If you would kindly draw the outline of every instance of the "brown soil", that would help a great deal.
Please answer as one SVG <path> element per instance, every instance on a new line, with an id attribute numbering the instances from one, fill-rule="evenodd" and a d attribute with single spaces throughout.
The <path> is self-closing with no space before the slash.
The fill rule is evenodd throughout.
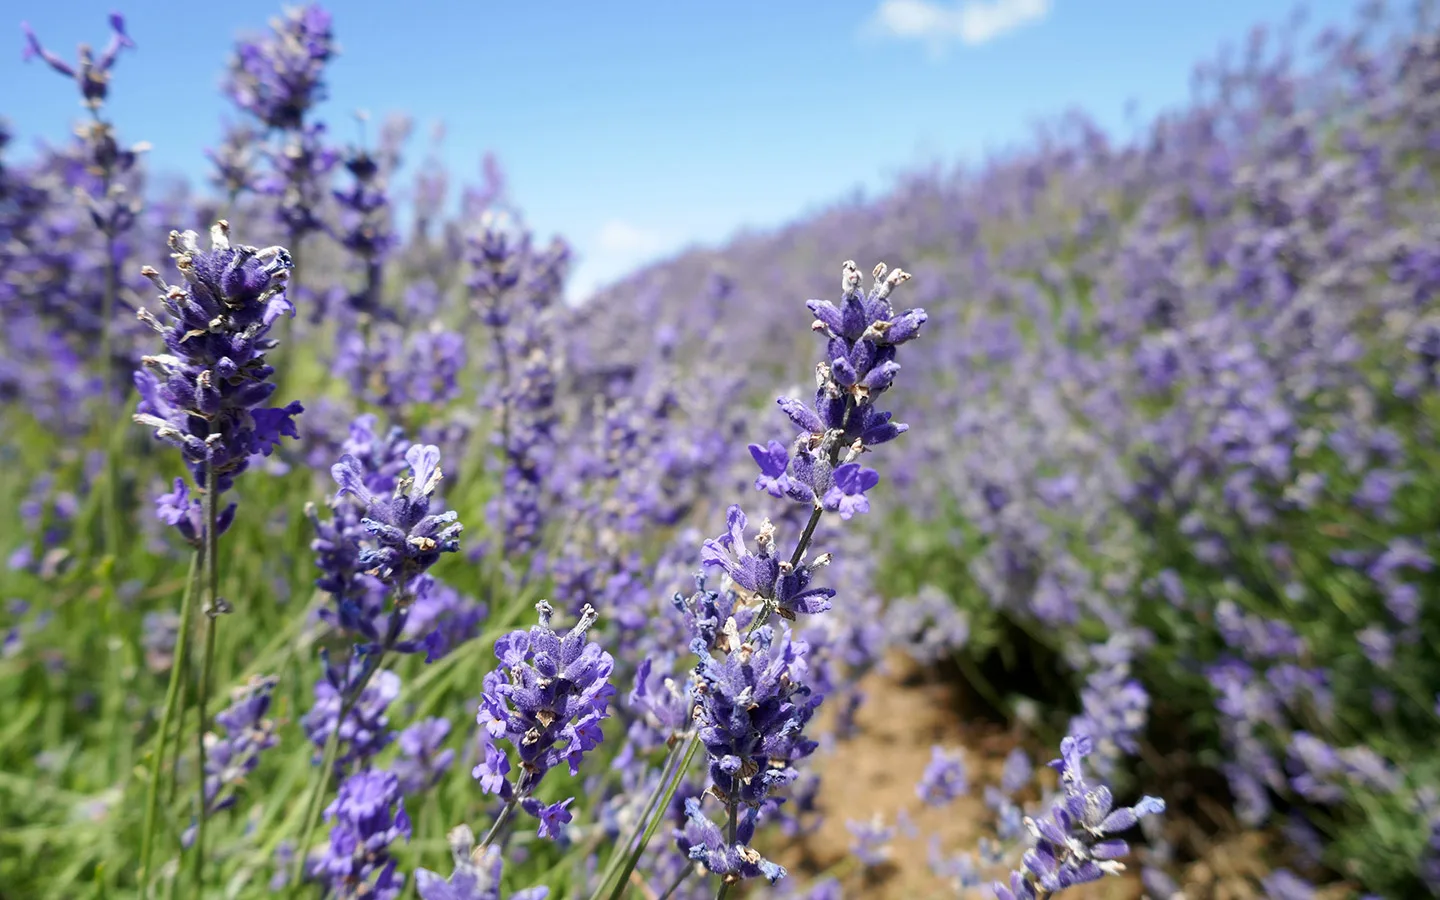
<path id="1" fill-rule="evenodd" d="M 890 658 L 886 671 L 871 674 L 862 684 L 867 696 L 857 718 L 857 733 L 826 751 L 816 761 L 823 781 L 819 801 L 825 816 L 817 833 L 769 850 L 774 859 L 789 868 L 797 883 L 807 883 L 817 876 L 832 875 L 840 879 L 845 896 L 881 900 L 919 900 L 959 896 L 953 886 L 930 872 L 927 842 L 936 834 L 947 853 L 973 849 L 979 837 L 992 834 L 993 815 L 982 801 L 985 784 L 998 784 L 1005 756 L 1015 745 L 1024 747 L 1038 767 L 1054 755 L 1053 750 L 1035 745 L 1016 730 L 963 713 L 975 705 L 961 686 L 920 670 L 906 658 Z M 1185 865 L 1177 877 L 1188 900 L 1259 900 L 1264 896 L 1257 881 L 1270 870 L 1263 861 L 1269 837 L 1252 831 L 1220 836 L 1211 832 L 1204 837 L 1198 859 Z M 930 759 L 932 744 L 963 748 L 971 791 L 943 809 L 930 808 L 918 800 L 914 787 Z M 878 817 L 892 826 L 903 809 L 914 823 L 917 836 L 895 835 L 888 864 L 865 872 L 849 854 L 851 836 L 845 821 Z M 1137 900 L 1144 894 L 1134 872 L 1065 892 L 1073 900 Z M 1196 823 L 1177 819 L 1166 823 L 1172 839 L 1183 846 L 1196 847 Z M 992 897 L 987 888 L 965 896 Z M 1316 898 L 1346 895 L 1327 891 Z"/>

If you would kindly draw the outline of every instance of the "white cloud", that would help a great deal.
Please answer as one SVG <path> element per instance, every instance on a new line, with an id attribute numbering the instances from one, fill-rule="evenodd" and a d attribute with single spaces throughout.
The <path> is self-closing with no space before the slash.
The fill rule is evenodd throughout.
<path id="1" fill-rule="evenodd" d="M 610 220 L 602 225 L 596 237 L 596 247 L 602 253 L 629 257 L 646 255 L 657 252 L 665 246 L 666 242 L 664 236 L 656 232 L 648 231 L 621 220 Z"/>
<path id="2" fill-rule="evenodd" d="M 953 6 L 927 0 L 882 0 L 874 15 L 873 24 L 880 31 L 892 37 L 923 41 L 933 54 L 939 54 L 950 44 L 957 41 L 968 46 L 981 45 L 1019 28 L 1042 21 L 1050 12 L 1052 0 L 966 0 Z"/>
<path id="3" fill-rule="evenodd" d="M 677 242 L 668 234 L 643 228 L 619 219 L 612 219 L 602 224 L 587 245 L 579 247 L 579 258 L 567 285 L 567 295 L 574 303 L 582 300 L 601 287 L 616 281 L 675 247 Z"/>

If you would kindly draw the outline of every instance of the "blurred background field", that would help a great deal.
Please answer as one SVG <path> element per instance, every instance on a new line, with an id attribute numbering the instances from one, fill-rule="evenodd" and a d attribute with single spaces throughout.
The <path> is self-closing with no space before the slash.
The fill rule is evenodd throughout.
<path id="1" fill-rule="evenodd" d="M 350 641 L 324 609 L 311 540 L 335 493 L 329 467 L 355 442 L 355 418 L 441 448 L 443 503 L 467 525 L 460 551 L 435 564 L 436 593 L 414 624 L 444 632 L 443 651 L 400 659 L 378 764 L 436 770 L 405 791 L 415 834 L 392 848 L 401 871 L 448 870 L 447 830 L 464 821 L 481 833 L 496 807 L 470 776 L 484 752 L 473 719 L 494 642 L 548 597 L 567 629 L 587 603 L 601 614 L 593 637 L 615 656 L 618 695 L 596 764 L 550 776 L 547 800 L 576 794 L 575 823 L 558 842 L 519 829 L 506 852 L 506 885 L 585 897 L 659 771 L 663 750 L 630 697 L 641 658 L 687 667 L 674 595 L 693 593 L 702 540 L 722 533 L 729 504 L 794 525 L 763 491 L 747 444 L 792 436 L 772 399 L 809 394 L 816 350 L 805 300 L 836 297 L 842 260 L 904 268 L 895 304 L 929 313 L 887 403 L 911 430 L 874 454 L 881 477 L 866 514 L 820 526 L 836 608 L 794 624 L 826 699 L 812 732 L 821 745 L 754 843 L 791 873 L 751 895 L 980 898 L 1018 862 L 1062 735 L 1090 735 L 1093 766 L 1123 804 L 1160 795 L 1169 808 L 1131 831 L 1126 873 L 1065 894 L 1101 898 L 1440 897 L 1440 450 L 1440 12 L 1431 3 L 1195 4 L 886 0 L 872 4 L 570 10 L 564 29 L 533 12 L 335 7 L 315 97 L 291 122 L 263 119 L 245 65 L 316 8 L 283 12 L 274 32 L 252 8 L 128 9 L 108 94 L 92 115 L 43 59 L 0 61 L 0 354 L 0 626 L 0 899 L 134 896 L 150 770 L 175 651 L 190 548 L 154 512 L 184 467 L 132 420 L 134 371 L 159 345 L 134 311 L 160 307 L 142 264 L 174 279 L 165 235 L 227 218 L 238 242 L 289 247 L 296 317 L 277 324 L 276 401 L 303 401 L 297 438 L 252 461 L 224 547 L 210 714 L 253 675 L 274 675 L 274 749 L 232 786 L 237 803 L 209 818 L 213 896 L 249 897 L 284 888 L 318 759 L 311 726 L 322 649 L 341 655 Z M 193 677 L 178 758 L 161 775 L 155 895 L 184 897 L 195 797 Z M 7 11 L 63 56 L 77 39 L 103 47 L 106 10 L 21 5 Z M 486 303 L 484 234 L 518 239 L 525 300 L 499 313 Z M 680 815 L 641 862 L 630 895 L 657 900 L 667 885 L 646 874 L 684 868 L 670 841 Z M 916 790 L 928 765 L 949 753 L 963 759 L 965 790 L 938 800 Z M 448 722 L 442 743 L 418 755 L 402 733 L 433 716 Z M 714 895 L 693 878 L 674 897 Z"/>

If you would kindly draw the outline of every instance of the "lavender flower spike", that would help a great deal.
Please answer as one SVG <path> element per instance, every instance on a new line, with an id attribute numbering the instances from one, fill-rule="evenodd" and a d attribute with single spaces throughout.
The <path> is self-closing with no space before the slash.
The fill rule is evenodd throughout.
<path id="1" fill-rule="evenodd" d="M 375 544 L 362 550 L 358 559 L 360 565 L 390 585 L 405 586 L 432 566 L 442 554 L 459 550 L 458 535 L 464 530 L 454 510 L 432 515 L 428 512 L 430 501 L 442 477 L 439 448 L 432 445 L 410 445 L 404 456 L 411 473 L 399 479 L 390 498 L 377 497 L 366 484 L 366 470 L 354 456 L 346 453 L 332 469 L 332 475 L 340 488 L 339 495 L 352 495 L 367 512 L 361 522 Z"/>
<path id="2" fill-rule="evenodd" d="M 877 399 L 891 387 L 901 368 L 896 359 L 898 346 L 917 337 L 928 316 L 922 308 L 897 313 L 889 299 L 894 289 L 912 276 L 881 264 L 874 269 L 875 285 L 867 295 L 861 288 L 862 275 L 852 260 L 843 264 L 841 305 L 814 299 L 807 303 L 815 318 L 812 329 L 827 339 L 825 357 L 816 367 L 817 390 L 813 405 L 788 396 L 777 400 L 782 411 L 800 432 L 789 454 L 777 441 L 765 448 L 751 446 L 751 452 L 761 469 L 756 488 L 838 514 L 845 520 L 870 509 L 866 492 L 878 484 L 879 474 L 852 461 L 864 450 L 899 437 L 909 426 L 891 422 L 892 413 L 876 408 Z"/>
<path id="3" fill-rule="evenodd" d="M 389 855 L 389 846 L 398 838 L 410 839 L 412 829 L 395 774 L 381 770 L 370 769 L 358 772 L 341 783 L 336 799 L 325 811 L 325 818 L 333 822 L 329 846 L 316 867 L 330 889 L 328 896 L 380 900 L 393 900 L 401 894 L 405 876 L 396 872 L 396 861 Z"/>
<path id="4" fill-rule="evenodd" d="M 557 837 L 559 826 L 569 821 L 568 800 L 546 806 L 530 796 L 548 771 L 563 762 L 577 775 L 583 755 L 598 746 L 603 737 L 599 723 L 608 716 L 608 699 L 616 693 L 609 681 L 615 660 L 596 643 L 586 641 L 586 633 L 599 616 L 587 605 L 580 619 L 563 638 L 551 630 L 552 607 L 543 600 L 537 606 L 540 624 L 527 632 L 517 630 L 497 640 L 494 651 L 502 666 L 486 675 L 477 719 L 487 743 L 485 760 L 472 771 L 487 793 L 498 793 L 506 802 L 515 803 L 541 822 L 540 837 Z M 521 770 L 513 785 L 505 779 L 510 769 L 508 757 L 493 741 L 504 738 L 518 751 Z"/>
<path id="5" fill-rule="evenodd" d="M 298 401 L 282 407 L 262 406 L 275 389 L 265 354 L 277 345 L 267 334 L 279 315 L 294 313 L 284 291 L 292 264 L 287 250 L 279 247 L 260 249 L 230 243 L 228 223 L 221 221 L 211 229 L 211 250 L 200 250 L 195 232 L 171 232 L 169 243 L 177 267 L 186 280 L 184 286 L 171 286 L 150 266 L 141 271 L 160 291 L 170 322 L 163 322 L 142 307 L 137 316 L 162 336 L 168 353 L 144 357 L 134 380 L 140 396 L 134 421 L 154 429 L 157 437 L 178 446 L 197 486 L 208 489 L 207 468 L 215 473 L 215 491 L 226 492 L 255 455 L 269 455 L 283 436 L 299 437 L 293 418 L 304 410 Z M 198 546 L 200 538 L 194 523 L 202 521 L 193 510 L 201 501 L 174 493 L 161 506 L 161 517 L 180 528 L 187 540 Z M 222 524 L 230 519 L 229 510 L 221 515 Z"/>
<path id="6" fill-rule="evenodd" d="M 1084 779 L 1081 761 L 1094 750 L 1091 738 L 1068 736 L 1061 743 L 1061 758 L 1049 764 L 1059 770 L 1063 796 L 1053 804 L 1050 814 L 1037 819 L 1027 817 L 1023 822 L 1037 842 L 1022 858 L 1022 869 L 1011 873 L 1009 886 L 997 883 L 992 886 L 998 900 L 1037 900 L 1072 886 L 1098 880 L 1107 875 L 1117 875 L 1125 869 L 1118 860 L 1129 853 L 1129 844 L 1114 836 L 1134 826 L 1142 816 L 1161 813 L 1166 808 L 1162 799 L 1146 796 L 1133 807 L 1116 808 L 1109 788 L 1101 784 L 1092 788 Z"/>
<path id="7" fill-rule="evenodd" d="M 97 59 L 89 45 L 82 44 L 78 49 L 77 64 L 73 66 L 43 46 L 28 24 L 22 22 L 21 27 L 26 39 L 22 60 L 39 58 L 61 75 L 75 80 L 79 87 L 86 106 L 97 110 L 105 101 L 108 91 L 110 72 L 122 48 L 135 48 L 135 43 L 126 33 L 123 17 L 118 13 L 112 13 L 109 17 L 112 33 L 110 41 Z"/>

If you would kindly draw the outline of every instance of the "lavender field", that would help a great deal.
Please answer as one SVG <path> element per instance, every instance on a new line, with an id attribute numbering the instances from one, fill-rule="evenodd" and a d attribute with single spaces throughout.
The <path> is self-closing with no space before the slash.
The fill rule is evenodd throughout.
<path id="1" fill-rule="evenodd" d="M 347 23 L 342 5 L 287 8 L 235 40 L 215 109 L 192 115 L 214 142 L 208 183 L 181 187 L 147 169 L 143 135 L 110 114 L 131 58 L 150 53 L 143 18 L 114 15 L 77 54 L 22 25 L 16 43 L 60 103 L 77 102 L 74 133 L 22 134 L 0 127 L 0 736 L 0 900 L 95 898 L 840 898 L 1440 898 L 1440 8 L 1367 2 L 1338 27 L 1267 23 L 1195 71 L 1193 99 L 1120 139 L 1081 113 L 1054 117 L 988 163 L 915 171 L 890 190 L 648 265 L 572 303 L 573 247 L 532 227 L 497 158 L 472 177 L 447 170 L 404 116 L 329 123 L 318 113 Z"/>

